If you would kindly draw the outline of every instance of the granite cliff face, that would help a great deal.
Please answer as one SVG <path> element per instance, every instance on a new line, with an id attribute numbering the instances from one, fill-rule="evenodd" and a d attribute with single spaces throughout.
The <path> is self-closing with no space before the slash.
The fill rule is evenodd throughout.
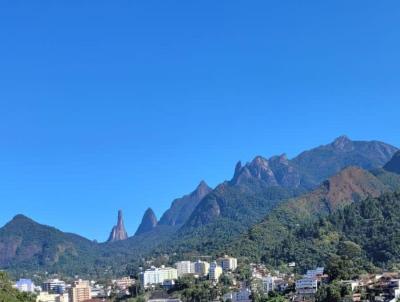
<path id="1" fill-rule="evenodd" d="M 161 225 L 179 226 L 184 224 L 190 216 L 199 203 L 206 195 L 213 190 L 202 180 L 195 190 L 191 193 L 173 201 L 170 208 L 163 214 L 158 224 Z"/>
<path id="2" fill-rule="evenodd" d="M 151 208 L 148 208 L 144 214 L 141 223 L 138 228 L 135 234 L 135 236 L 138 235 L 151 231 L 157 226 L 157 219 L 155 214 Z"/>
<path id="3" fill-rule="evenodd" d="M 258 156 L 254 158 L 251 162 L 243 166 L 239 161 L 236 166 L 234 175 L 231 184 L 238 185 L 254 180 L 262 181 L 266 186 L 279 186 L 296 188 L 300 186 L 300 175 L 298 170 L 290 163 L 285 154 L 279 156 L 275 156 L 268 159 Z"/>
<path id="4" fill-rule="evenodd" d="M 118 217 L 117 224 L 113 227 L 107 242 L 113 242 L 117 241 L 126 240 L 128 237 L 128 235 L 125 229 L 123 218 L 122 210 L 119 210 L 118 213 Z"/>
<path id="5" fill-rule="evenodd" d="M 308 151 L 303 152 L 294 158 L 289 160 L 285 154 L 267 159 L 261 156 L 257 156 L 249 163 L 242 166 L 241 161 L 236 165 L 235 172 L 231 182 L 232 185 L 240 185 L 256 181 L 261 181 L 263 185 L 271 187 L 276 186 L 287 188 L 297 188 L 301 187 L 308 190 L 313 189 L 323 181 L 347 167 L 354 166 L 369 170 L 381 167 L 389 161 L 398 149 L 382 142 L 374 141 L 353 141 L 345 136 L 340 136 L 331 143 L 314 148 Z"/>

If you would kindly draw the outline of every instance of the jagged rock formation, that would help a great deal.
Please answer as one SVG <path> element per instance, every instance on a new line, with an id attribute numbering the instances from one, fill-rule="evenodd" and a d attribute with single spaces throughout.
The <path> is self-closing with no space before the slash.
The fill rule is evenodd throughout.
<path id="1" fill-rule="evenodd" d="M 298 187 L 300 186 L 300 175 L 298 170 L 290 163 L 285 154 L 284 155 L 271 157 L 270 159 L 266 159 L 261 156 L 257 156 L 249 163 L 242 167 L 240 160 L 235 167 L 235 173 L 231 182 L 233 185 L 239 185 L 252 180 L 253 178 L 264 182 L 267 186 Z"/>
<path id="2" fill-rule="evenodd" d="M 230 184 L 239 185 L 254 181 L 261 181 L 264 185 L 271 186 L 277 186 L 289 188 L 295 188 L 302 187 L 306 189 L 313 189 L 323 181 L 343 169 L 350 166 L 357 166 L 368 170 L 382 167 L 386 163 L 391 159 L 397 148 L 381 142 L 375 141 L 353 141 L 345 136 L 340 136 L 331 143 L 304 152 L 289 161 L 285 154 L 278 156 L 274 156 L 268 159 L 258 156 L 244 166 L 239 162 L 236 166 L 234 175 Z"/>
<path id="3" fill-rule="evenodd" d="M 260 217 L 266 214 L 273 205 L 282 200 L 287 199 L 317 188 L 321 183 L 347 167 L 353 166 L 368 170 L 380 168 L 391 159 L 397 148 L 382 142 L 374 141 L 353 141 L 345 136 L 340 136 L 329 144 L 320 146 L 304 152 L 292 159 L 288 159 L 285 154 L 267 159 L 261 156 L 257 156 L 250 162 L 243 165 L 238 161 L 232 180 L 218 186 L 200 202 L 185 225 L 191 228 L 211 223 L 221 218 L 232 220 L 241 220 L 242 224 L 248 223 L 248 219 L 252 216 L 252 223 Z M 244 213 L 248 213 L 246 218 L 242 217 Z"/>
<path id="4" fill-rule="evenodd" d="M 144 214 L 141 223 L 138 228 L 135 234 L 135 235 L 139 235 L 150 231 L 154 229 L 157 225 L 157 219 L 155 214 L 151 208 L 148 208 Z"/>
<path id="5" fill-rule="evenodd" d="M 192 251 L 211 253 L 218 252 L 239 235 L 262 220 L 250 235 L 262 244 L 251 245 L 241 241 L 236 242 L 242 248 L 250 247 L 243 254 L 259 253 L 266 250 L 281 238 L 286 238 L 286 227 L 292 228 L 306 219 L 320 214 L 326 215 L 353 201 L 357 201 L 369 196 L 377 196 L 383 192 L 400 190 L 400 174 L 390 173 L 385 170 L 393 171 L 399 155 L 393 157 L 397 149 L 387 144 L 375 141 L 368 142 L 352 141 L 346 137 L 339 137 L 332 143 L 309 150 L 292 159 L 288 159 L 285 155 L 275 156 L 268 159 L 259 156 L 245 166 L 238 162 L 232 180 L 224 182 L 212 190 L 203 182 L 190 194 L 174 201 L 159 223 L 151 209 L 147 210 L 135 236 L 112 244 L 99 244 L 75 235 L 62 232 L 50 227 L 38 224 L 22 215 L 17 216 L 0 230 L 0 268 L 16 272 L 22 272 L 42 270 L 54 273 L 64 273 L 69 275 L 79 273 L 97 273 L 98 269 L 106 266 L 117 271 L 124 263 L 150 252 L 155 248 L 162 250 L 160 243 L 166 243 L 168 252 L 179 252 Z M 114 230 L 109 238 L 123 238 L 125 233 Z M 370 170 L 373 174 L 354 167 L 345 169 L 350 166 L 355 166 Z M 379 169 L 387 162 L 386 169 Z M 283 200 L 290 200 L 284 207 Z"/>
<path id="6" fill-rule="evenodd" d="M 400 174 L 400 151 L 398 151 L 393 157 L 384 167 L 385 170 L 391 172 L 395 173 Z"/>
<path id="7" fill-rule="evenodd" d="M 177 226 L 182 225 L 185 223 L 201 200 L 209 193 L 213 190 L 207 185 L 205 181 L 201 181 L 195 190 L 191 193 L 173 201 L 170 208 L 163 214 L 158 224 L 163 225 Z"/>
<path id="8" fill-rule="evenodd" d="M 123 218 L 122 210 L 119 210 L 118 213 L 118 217 L 117 224 L 113 227 L 107 242 L 111 242 L 125 240 L 128 238 L 128 235 L 125 229 Z"/>

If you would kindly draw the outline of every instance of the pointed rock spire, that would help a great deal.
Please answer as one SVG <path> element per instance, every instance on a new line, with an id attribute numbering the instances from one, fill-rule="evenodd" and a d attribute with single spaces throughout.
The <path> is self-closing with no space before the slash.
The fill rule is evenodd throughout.
<path id="1" fill-rule="evenodd" d="M 195 202 L 199 201 L 206 195 L 213 190 L 207 185 L 207 184 L 203 179 L 196 188 L 190 195 L 196 199 Z"/>
<path id="2" fill-rule="evenodd" d="M 139 235 L 150 231 L 156 227 L 158 222 L 155 214 L 151 208 L 148 208 L 144 214 L 141 223 L 138 228 L 135 234 L 135 235 Z"/>
<path id="3" fill-rule="evenodd" d="M 107 242 L 111 242 L 123 240 L 127 239 L 128 237 L 127 233 L 124 226 L 122 210 L 119 210 L 118 213 L 118 219 L 117 224 L 113 227 L 108 240 L 107 241 Z"/>

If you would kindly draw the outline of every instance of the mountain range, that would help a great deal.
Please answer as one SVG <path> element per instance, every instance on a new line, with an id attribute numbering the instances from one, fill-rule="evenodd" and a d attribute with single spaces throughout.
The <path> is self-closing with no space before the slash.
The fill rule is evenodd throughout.
<path id="1" fill-rule="evenodd" d="M 45 271 L 72 274 L 81 273 L 101 275 L 123 273 L 132 265 L 139 265 L 138 260 L 168 253 L 178 256 L 206 253 L 212 254 L 227 252 L 250 257 L 265 262 L 273 257 L 275 249 L 282 246 L 285 235 L 292 236 L 291 230 L 296 226 L 321 217 L 327 217 L 346 207 L 373 197 L 400 189 L 399 164 L 400 153 L 396 147 L 377 141 L 353 141 L 343 135 L 331 143 L 304 152 L 290 160 L 285 154 L 268 158 L 258 156 L 246 164 L 237 163 L 231 180 L 223 182 L 212 190 L 203 180 L 193 192 L 173 201 L 170 208 L 158 220 L 151 209 L 147 210 L 134 236 L 128 237 L 123 223 L 122 212 L 119 212 L 117 224 L 113 228 L 107 243 L 96 243 L 76 235 L 65 233 L 51 227 L 39 224 L 22 215 L 18 215 L 0 229 L 0 267 L 17 274 L 28 271 Z"/>

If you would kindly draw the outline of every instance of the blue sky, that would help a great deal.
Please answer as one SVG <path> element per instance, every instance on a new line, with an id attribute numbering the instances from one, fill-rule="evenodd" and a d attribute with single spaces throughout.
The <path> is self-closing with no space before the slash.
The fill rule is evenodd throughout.
<path id="1" fill-rule="evenodd" d="M 151 1 L 2 1 L 0 5 L 0 225 L 4 224 L 18 213 L 23 213 L 40 222 L 93 239 L 105 240 L 116 219 L 118 208 L 123 209 L 129 235 L 134 233 L 144 211 L 150 205 L 159 217 L 174 198 L 189 192 L 203 179 L 213 186 L 232 176 L 235 163 L 239 160 L 246 161 L 259 154 L 269 156 L 286 152 L 291 158 L 303 150 L 329 142 L 343 133 L 354 139 L 376 139 L 400 146 L 399 124 L 400 44 L 400 5 L 398 1 Z"/>

